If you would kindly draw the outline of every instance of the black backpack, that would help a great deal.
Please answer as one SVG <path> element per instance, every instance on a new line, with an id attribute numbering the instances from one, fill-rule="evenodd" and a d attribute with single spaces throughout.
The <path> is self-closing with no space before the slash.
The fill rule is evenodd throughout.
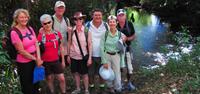
<path id="1" fill-rule="evenodd" d="M 21 41 L 23 41 L 23 37 L 20 31 L 18 31 L 20 30 L 15 27 L 14 27 L 9 30 L 4 38 L 4 42 L 3 47 L 7 52 L 7 53 L 12 60 L 15 60 L 17 56 L 18 53 L 16 49 L 12 43 L 11 36 L 11 31 L 15 31 L 18 35 Z M 28 29 L 31 33 L 32 36 L 33 32 L 30 28 L 31 27 L 27 26 Z"/>

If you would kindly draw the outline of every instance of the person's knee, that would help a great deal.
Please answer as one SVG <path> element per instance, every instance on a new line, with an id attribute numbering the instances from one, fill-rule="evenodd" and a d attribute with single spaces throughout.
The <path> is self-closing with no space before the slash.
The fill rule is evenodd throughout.
<path id="1" fill-rule="evenodd" d="M 61 83 L 65 83 L 65 79 L 64 75 L 62 75 L 58 77 L 59 82 Z"/>
<path id="2" fill-rule="evenodd" d="M 48 75 L 46 78 L 46 79 L 48 82 L 53 81 L 53 76 L 52 75 Z"/>

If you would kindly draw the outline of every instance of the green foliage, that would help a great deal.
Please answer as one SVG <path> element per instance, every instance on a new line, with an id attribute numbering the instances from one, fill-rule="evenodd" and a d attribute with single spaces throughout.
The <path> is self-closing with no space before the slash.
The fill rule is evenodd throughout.
<path id="1" fill-rule="evenodd" d="M 189 35 L 189 31 L 186 27 L 182 26 L 181 29 L 181 31 L 180 32 L 176 32 L 176 33 L 172 38 L 173 40 L 176 44 L 175 45 L 179 46 L 183 44 L 189 44 L 191 40 L 191 35 Z"/>
<path id="2" fill-rule="evenodd" d="M 20 86 L 19 79 L 17 76 L 16 72 L 14 71 L 16 71 L 16 67 L 12 64 L 0 64 L 1 69 L 0 70 L 1 74 L 0 72 L 0 93 L 3 94 L 21 94 L 20 90 Z"/>

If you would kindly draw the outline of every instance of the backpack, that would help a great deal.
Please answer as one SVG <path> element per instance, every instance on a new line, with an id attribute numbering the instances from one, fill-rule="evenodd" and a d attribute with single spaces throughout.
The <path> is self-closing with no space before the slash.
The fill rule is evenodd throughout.
<path id="1" fill-rule="evenodd" d="M 42 38 L 41 42 L 39 42 L 40 53 L 43 54 L 45 50 L 45 43 L 47 42 L 46 37 L 44 33 L 42 33 Z M 58 35 L 58 32 L 55 31 L 53 32 L 56 38 L 57 41 L 58 39 L 58 43 L 60 46 L 61 42 L 61 41 Z M 50 39 L 49 41 L 51 41 Z"/>
<path id="2" fill-rule="evenodd" d="M 7 53 L 11 59 L 15 60 L 17 56 L 18 53 L 16 49 L 12 43 L 11 36 L 11 31 L 15 31 L 18 35 L 21 41 L 22 41 L 24 40 L 22 39 L 26 37 L 23 37 L 19 29 L 18 29 L 15 27 L 14 27 L 10 29 L 7 33 L 4 39 L 4 42 L 3 47 L 7 52 Z M 28 30 L 32 33 L 30 34 L 33 35 L 33 32 L 29 26 L 27 26 Z"/>

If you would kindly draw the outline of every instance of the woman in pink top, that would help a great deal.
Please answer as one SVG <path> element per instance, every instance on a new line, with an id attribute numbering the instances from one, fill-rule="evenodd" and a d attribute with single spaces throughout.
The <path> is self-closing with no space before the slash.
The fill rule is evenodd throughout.
<path id="1" fill-rule="evenodd" d="M 84 20 L 84 17 L 85 19 L 86 15 L 82 15 L 82 13 L 80 12 L 76 12 L 73 17 L 73 18 L 75 25 L 72 34 L 68 34 L 70 35 L 69 38 L 70 39 L 68 43 L 69 49 L 71 51 L 67 51 L 69 52 L 68 62 L 71 62 L 71 71 L 74 75 L 76 83 L 76 90 L 73 91 L 72 94 L 76 94 L 80 93 L 80 75 L 84 76 L 83 77 L 83 79 L 85 90 L 85 94 L 89 94 L 88 87 L 89 83 L 88 76 L 88 66 L 91 65 L 91 57 L 92 47 L 91 36 L 91 32 L 88 32 L 85 28 L 83 24 Z M 85 35 L 86 34 L 88 35 Z"/>
<path id="2" fill-rule="evenodd" d="M 44 63 L 43 64 L 44 68 L 45 66 L 45 73 L 48 86 L 51 92 L 51 94 L 55 94 L 54 89 L 54 77 L 55 75 L 57 79 L 58 78 L 61 90 L 61 93 L 63 94 L 67 93 L 66 92 L 65 80 L 64 73 L 63 74 L 65 66 L 64 55 L 63 42 L 62 38 L 61 33 L 56 31 L 52 29 L 52 25 L 53 21 L 50 15 L 48 14 L 44 14 L 40 17 L 41 25 L 42 23 L 42 28 L 38 36 L 38 41 L 41 43 L 43 43 L 44 50 L 41 56 L 42 59 Z M 59 56 L 60 54 L 62 58 L 61 62 L 60 63 Z"/>
<path id="3" fill-rule="evenodd" d="M 37 43 L 37 38 L 36 38 L 34 30 L 29 26 L 27 26 L 28 21 L 30 18 L 28 11 L 24 9 L 17 9 L 14 13 L 13 17 L 13 21 L 12 28 L 15 28 L 11 32 L 11 39 L 12 43 L 15 47 L 18 53 L 16 58 L 18 74 L 19 74 L 20 78 L 21 87 L 23 94 L 38 94 L 38 91 L 36 83 L 34 86 L 33 81 L 33 73 L 36 62 L 39 64 L 43 63 L 39 57 L 36 57 L 36 52 L 37 54 L 39 53 L 39 49 Z M 22 34 L 22 39 L 20 39 L 20 38 L 16 31 L 15 32 L 16 28 Z"/>

